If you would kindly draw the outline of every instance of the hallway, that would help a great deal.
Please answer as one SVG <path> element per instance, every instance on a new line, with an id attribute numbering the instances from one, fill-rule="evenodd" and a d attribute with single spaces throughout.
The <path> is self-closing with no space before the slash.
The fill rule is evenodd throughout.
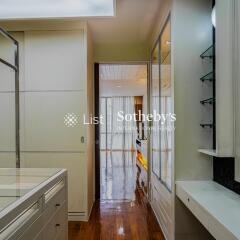
<path id="1" fill-rule="evenodd" d="M 136 151 L 101 151 L 101 200 L 135 200 L 135 194 L 134 192 L 136 188 Z"/>
<path id="2" fill-rule="evenodd" d="M 120 201 L 103 200 L 95 203 L 93 209 L 89 222 L 69 222 L 69 240 L 99 240 L 97 239 L 106 240 L 118 240 L 122 239 L 129 240 L 164 240 L 164 237 L 155 217 L 141 190 L 135 189 L 135 196 L 136 200 L 132 201 Z"/>

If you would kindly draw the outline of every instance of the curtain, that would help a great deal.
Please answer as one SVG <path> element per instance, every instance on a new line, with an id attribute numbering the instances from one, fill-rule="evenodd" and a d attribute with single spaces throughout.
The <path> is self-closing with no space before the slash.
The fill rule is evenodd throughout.
<path id="1" fill-rule="evenodd" d="M 135 151 L 135 146 L 137 135 L 137 128 L 136 123 L 133 119 L 130 121 L 122 120 L 120 116 L 126 116 L 126 114 L 133 116 L 135 112 L 135 108 L 134 97 L 104 97 L 100 99 L 100 112 L 103 116 L 103 123 L 100 127 L 100 132 L 101 150 L 118 151 Z M 126 119 L 128 120 L 131 118 Z"/>

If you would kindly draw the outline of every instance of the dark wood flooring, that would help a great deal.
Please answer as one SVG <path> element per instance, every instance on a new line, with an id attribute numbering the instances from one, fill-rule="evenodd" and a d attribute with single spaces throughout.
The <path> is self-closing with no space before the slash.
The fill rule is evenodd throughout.
<path id="1" fill-rule="evenodd" d="M 89 222 L 69 222 L 69 240 L 139 240 L 164 240 L 163 234 L 151 209 L 146 199 L 141 190 L 136 189 L 135 192 L 135 200 L 102 200 L 95 203 L 92 212 Z"/>

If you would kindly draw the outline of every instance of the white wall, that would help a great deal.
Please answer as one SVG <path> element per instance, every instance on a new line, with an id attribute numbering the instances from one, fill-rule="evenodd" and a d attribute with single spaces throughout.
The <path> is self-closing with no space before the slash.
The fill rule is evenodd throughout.
<path id="1" fill-rule="evenodd" d="M 200 101 L 202 97 L 202 85 L 200 78 L 205 72 L 204 65 L 199 55 L 212 44 L 211 6 L 211 1 L 207 0 L 174 0 L 172 12 L 172 36 L 174 80 L 176 124 L 175 137 L 175 180 L 207 180 L 212 179 L 213 170 L 211 157 L 205 156 L 197 151 L 201 143 L 201 135 L 204 130 L 199 126 L 202 118 L 202 114 Z M 182 206 L 182 203 L 176 199 L 175 206 L 175 239 L 210 239 L 210 236 L 192 215 L 187 212 L 188 210 Z"/>

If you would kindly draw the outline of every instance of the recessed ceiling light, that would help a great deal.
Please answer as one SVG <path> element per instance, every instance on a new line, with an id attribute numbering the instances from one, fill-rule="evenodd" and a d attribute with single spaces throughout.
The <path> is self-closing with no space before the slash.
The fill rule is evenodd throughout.
<path id="1" fill-rule="evenodd" d="M 118 88 L 121 88 L 121 86 L 119 85 L 115 86 Z"/>

